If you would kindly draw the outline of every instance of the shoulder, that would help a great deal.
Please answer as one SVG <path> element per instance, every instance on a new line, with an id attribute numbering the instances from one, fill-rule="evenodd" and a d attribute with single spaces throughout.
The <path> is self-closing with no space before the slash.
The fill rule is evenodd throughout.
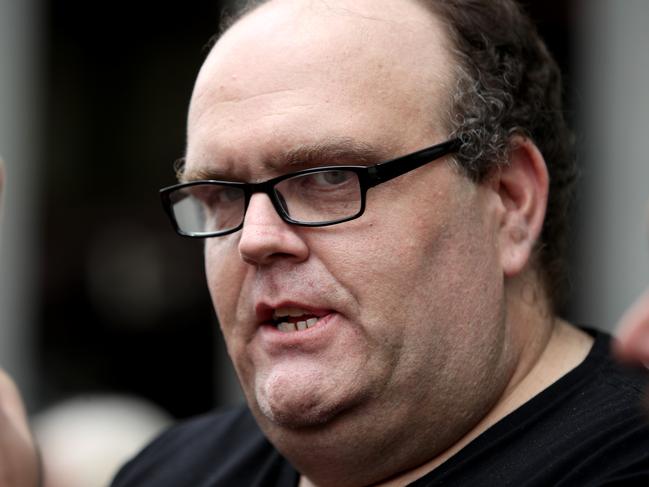
<path id="1" fill-rule="evenodd" d="M 596 338 L 591 351 L 583 363 L 548 391 L 546 405 L 538 408 L 548 415 L 548 422 L 540 421 L 541 425 L 546 427 L 546 439 L 555 441 L 562 448 L 555 451 L 559 477 L 570 480 L 571 485 L 584 485 L 597 479 L 599 483 L 631 485 L 635 482 L 649 483 L 649 417 L 646 396 L 649 385 L 649 373 L 645 367 L 629 367 L 621 364 L 611 356 L 612 339 L 607 333 L 588 330 Z M 557 404 L 552 404 L 553 399 L 557 400 Z"/>
<path id="2" fill-rule="evenodd" d="M 589 354 L 581 365 L 565 378 L 565 384 L 558 383 L 557 393 L 572 390 L 575 400 L 581 400 L 587 408 L 604 416 L 608 413 L 615 413 L 618 409 L 633 410 L 640 414 L 646 420 L 644 399 L 644 395 L 649 384 L 649 373 L 645 367 L 632 367 L 622 364 L 613 358 L 611 352 L 613 338 L 609 335 L 598 331 L 588 330 L 596 338 Z M 607 403 L 610 407 L 604 407 Z"/>
<path id="3" fill-rule="evenodd" d="M 649 485 L 649 419 L 645 395 L 649 382 L 649 373 L 644 369 L 625 367 L 612 358 L 610 353 L 611 337 L 601 332 L 589 331 L 595 340 L 589 354 L 581 364 L 497 423 L 437 469 L 414 485 L 523 485 L 528 486 L 567 485 Z"/>
<path id="4" fill-rule="evenodd" d="M 595 338 L 589 354 L 581 364 L 542 393 L 521 410 L 518 419 L 529 427 L 530 435 L 526 438 L 539 448 L 531 448 L 529 452 L 535 460 L 535 467 L 545 469 L 550 484 L 563 482 L 567 485 L 580 485 L 616 482 L 649 481 L 649 419 L 645 397 L 649 381 L 649 372 L 644 368 L 635 368 L 622 365 L 611 355 L 612 337 L 605 333 L 593 330 L 585 330 Z"/>
<path id="5" fill-rule="evenodd" d="M 120 470 L 113 483 L 113 487 L 138 486 L 175 486 L 254 485 L 254 474 L 259 475 L 259 466 L 265 464 L 271 475 L 275 475 L 277 470 L 290 470 L 290 467 L 266 439 L 247 408 L 239 407 L 228 411 L 210 413 L 181 423 L 167 430 Z"/>

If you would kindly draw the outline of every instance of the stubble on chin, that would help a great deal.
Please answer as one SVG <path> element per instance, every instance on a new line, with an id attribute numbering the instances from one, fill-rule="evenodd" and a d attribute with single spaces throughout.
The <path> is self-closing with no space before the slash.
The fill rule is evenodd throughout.
<path id="1" fill-rule="evenodd" d="M 272 424 L 283 428 L 294 429 L 299 429 L 322 426 L 332 421 L 346 409 L 352 408 L 355 402 L 351 393 L 342 387 L 315 375 L 297 372 L 292 376 L 281 374 L 272 374 L 257 378 L 255 386 L 255 400 L 261 414 Z"/>
<path id="2" fill-rule="evenodd" d="M 272 424 L 283 428 L 296 429 L 319 426 L 325 423 L 331 419 L 335 412 L 326 407 L 317 399 L 306 394 L 302 394 L 296 397 L 293 393 L 290 397 L 287 395 L 283 395 L 280 387 L 273 389 L 272 385 L 267 384 L 258 388 L 256 394 L 257 403 L 260 411 Z"/>

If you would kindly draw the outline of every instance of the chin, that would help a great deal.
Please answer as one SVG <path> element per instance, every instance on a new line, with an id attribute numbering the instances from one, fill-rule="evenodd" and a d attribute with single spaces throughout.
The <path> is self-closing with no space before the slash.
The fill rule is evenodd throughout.
<path id="1" fill-rule="evenodd" d="M 336 391 L 325 388 L 325 390 L 317 390 L 313 387 L 298 388 L 295 383 L 288 387 L 281 387 L 278 383 L 270 384 L 266 383 L 257 388 L 255 398 L 258 410 L 265 420 L 276 426 L 291 429 L 300 429 L 321 426 L 332 421 L 345 410 L 351 407 L 353 401 L 343 395 L 340 390 Z"/>
<path id="2" fill-rule="evenodd" d="M 337 415 L 339 411 L 326 408 L 315 407 L 299 408 L 277 408 L 263 402 L 259 404 L 259 408 L 265 419 L 274 425 L 282 428 L 295 430 L 300 429 L 314 428 L 325 425 L 334 419 Z"/>

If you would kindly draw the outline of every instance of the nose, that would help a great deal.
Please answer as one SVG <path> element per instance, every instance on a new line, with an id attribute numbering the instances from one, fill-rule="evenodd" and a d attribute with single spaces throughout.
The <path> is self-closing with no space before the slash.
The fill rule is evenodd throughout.
<path id="1" fill-rule="evenodd" d="M 297 227 L 284 222 L 275 209 L 268 195 L 261 193 L 257 193 L 252 195 L 247 209 L 239 242 L 239 252 L 243 261 L 252 265 L 267 265 L 280 260 L 289 259 L 297 262 L 305 260 L 309 254 L 309 249 L 299 232 Z"/>

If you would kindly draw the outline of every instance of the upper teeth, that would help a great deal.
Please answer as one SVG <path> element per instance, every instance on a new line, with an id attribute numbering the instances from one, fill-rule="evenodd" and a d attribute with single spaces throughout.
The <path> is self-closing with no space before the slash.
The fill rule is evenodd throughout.
<path id="1" fill-rule="evenodd" d="M 293 331 L 304 330 L 313 326 L 317 323 L 318 319 L 314 317 L 303 321 L 299 321 L 295 323 L 289 322 L 280 322 L 277 326 L 278 329 L 283 332 L 289 332 Z"/>
<path id="2" fill-rule="evenodd" d="M 289 307 L 277 308 L 273 314 L 273 319 L 278 322 L 277 327 L 280 331 L 287 332 L 300 330 L 304 330 L 311 327 L 317 323 L 318 319 L 317 317 L 313 317 L 312 313 L 299 308 Z M 285 320 L 284 319 L 288 317 L 299 317 L 307 315 L 305 316 L 312 316 L 307 319 L 296 321 L 296 322 Z"/>

